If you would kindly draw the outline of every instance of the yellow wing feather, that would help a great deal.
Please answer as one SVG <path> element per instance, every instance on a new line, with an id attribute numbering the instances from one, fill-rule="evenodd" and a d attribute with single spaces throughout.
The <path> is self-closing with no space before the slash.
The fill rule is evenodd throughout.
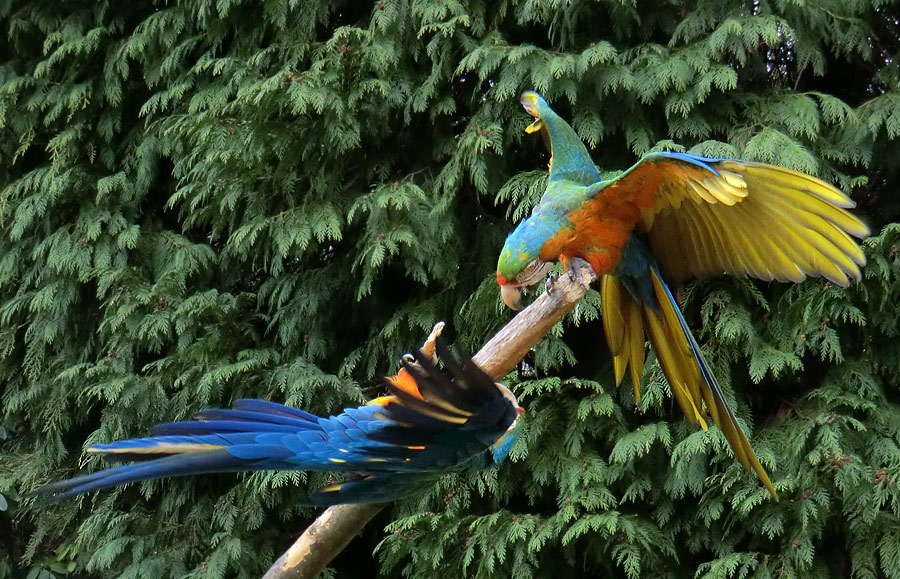
<path id="1" fill-rule="evenodd" d="M 628 347 L 631 376 L 636 403 L 640 403 L 640 385 L 645 359 L 645 338 L 642 321 L 642 308 L 635 300 L 626 300 L 623 310 L 628 312 L 626 319 L 627 337 L 626 341 Z"/>
<path id="2" fill-rule="evenodd" d="M 683 351 L 681 343 L 671 341 L 666 325 L 657 313 L 645 308 L 644 313 L 645 326 L 649 335 L 651 342 L 670 385 L 673 395 L 690 423 L 695 425 L 699 423 L 704 430 L 708 429 L 701 413 L 702 406 L 698 382 L 692 374 L 696 374 L 685 362 L 690 360 Z"/>
<path id="3" fill-rule="evenodd" d="M 680 282 L 688 278 L 716 274 L 749 275 L 762 279 L 800 282 L 809 276 L 821 276 L 843 286 L 861 278 L 860 268 L 866 260 L 855 238 L 865 238 L 870 232 L 865 224 L 846 210 L 855 205 L 845 194 L 823 181 L 801 173 L 765 164 L 735 160 L 705 160 L 718 174 L 683 159 L 656 154 L 648 156 L 611 184 L 609 193 L 631 197 L 642 206 L 642 228 L 647 234 L 650 245 L 667 278 Z"/>
<path id="4" fill-rule="evenodd" d="M 672 390 L 674 397 L 690 423 L 707 429 L 704 413 L 708 413 L 725 437 L 739 462 L 747 469 L 754 471 L 774 498 L 778 498 L 771 481 L 753 451 L 748 440 L 699 351 L 699 347 L 683 325 L 675 304 L 657 273 L 652 271 L 651 278 L 659 311 L 638 302 L 624 289 L 616 278 L 610 275 L 604 276 L 601 283 L 601 294 L 604 328 L 613 358 L 615 377 L 618 385 L 624 378 L 626 369 L 630 368 L 636 400 L 640 399 L 639 385 L 645 358 L 645 332 L 649 339 Z M 713 234 L 703 240 L 704 243 L 723 242 Z M 695 224 L 705 229 L 704 221 Z"/>
<path id="5" fill-rule="evenodd" d="M 623 293 L 620 283 L 615 277 L 608 275 L 601 279 L 601 298 L 603 306 L 603 324 L 609 347 L 612 354 L 616 384 L 621 384 L 626 372 L 629 367 L 636 403 L 640 403 L 640 382 L 645 360 L 645 337 L 642 321 L 642 309 L 638 303 Z"/>

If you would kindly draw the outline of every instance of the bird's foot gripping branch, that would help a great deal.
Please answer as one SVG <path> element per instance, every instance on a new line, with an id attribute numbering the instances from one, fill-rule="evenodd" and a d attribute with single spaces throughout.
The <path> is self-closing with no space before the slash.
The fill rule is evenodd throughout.
<path id="1" fill-rule="evenodd" d="M 580 258 L 575 257 L 570 261 L 566 273 L 573 282 L 583 286 L 587 289 L 596 277 L 594 270 L 588 262 Z M 552 299 L 555 284 L 560 277 L 555 274 L 551 274 L 546 278 L 545 285 L 545 291 Z"/>
<path id="2" fill-rule="evenodd" d="M 580 258 L 576 257 L 569 261 L 567 273 L 572 281 L 588 289 L 593 280 L 596 279 L 596 273 L 588 261 Z"/>

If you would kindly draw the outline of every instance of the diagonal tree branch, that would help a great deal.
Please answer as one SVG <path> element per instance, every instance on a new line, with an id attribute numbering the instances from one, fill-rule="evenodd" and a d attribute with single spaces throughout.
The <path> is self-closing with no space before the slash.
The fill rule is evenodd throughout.
<path id="1" fill-rule="evenodd" d="M 513 369 L 531 348 L 582 299 L 595 276 L 587 263 L 582 262 L 570 274 L 562 276 L 553 284 L 552 294 L 544 293 L 489 340 L 473 358 L 476 364 L 497 381 Z M 329 508 L 320 515 L 264 575 L 262 579 L 312 579 L 329 563 L 372 518 L 387 505 L 381 504 L 363 504 L 359 505 L 338 505 Z M 443 327 L 442 322 L 437 325 L 423 348 L 424 352 L 430 356 L 429 345 L 433 349 L 433 342 Z"/>

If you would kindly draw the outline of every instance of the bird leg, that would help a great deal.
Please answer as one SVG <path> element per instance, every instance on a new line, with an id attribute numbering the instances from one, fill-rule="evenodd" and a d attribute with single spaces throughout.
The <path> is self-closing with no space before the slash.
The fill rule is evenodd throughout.
<path id="1" fill-rule="evenodd" d="M 557 281 L 559 276 L 554 273 L 548 276 L 545 281 L 545 291 L 550 297 L 554 297 L 552 292 L 553 286 Z"/>
<path id="2" fill-rule="evenodd" d="M 437 358 L 435 352 L 436 339 L 440 336 L 445 326 L 445 322 L 439 321 L 434 327 L 422 347 L 421 352 L 427 357 L 432 360 L 433 363 L 437 364 Z"/>
<path id="3" fill-rule="evenodd" d="M 437 364 L 438 360 L 436 353 L 436 340 L 441 334 L 445 326 L 445 322 L 444 321 L 437 322 L 420 350 L 433 364 Z M 408 364 L 418 366 L 414 356 L 412 354 L 406 353 L 401 358 Z"/>
<path id="4" fill-rule="evenodd" d="M 588 288 L 592 280 L 596 278 L 595 272 L 590 264 L 585 260 L 578 257 L 574 257 L 564 260 L 560 259 L 561 263 L 567 271 L 567 274 L 571 280 L 586 288 Z M 550 274 L 545 281 L 545 291 L 550 297 L 554 297 L 553 292 L 553 287 L 560 277 L 556 274 Z"/>
<path id="5" fill-rule="evenodd" d="M 584 259 L 578 257 L 574 257 L 569 260 L 567 273 L 571 280 L 581 285 L 586 288 L 588 288 L 592 280 L 596 278 L 596 273 L 591 265 Z"/>

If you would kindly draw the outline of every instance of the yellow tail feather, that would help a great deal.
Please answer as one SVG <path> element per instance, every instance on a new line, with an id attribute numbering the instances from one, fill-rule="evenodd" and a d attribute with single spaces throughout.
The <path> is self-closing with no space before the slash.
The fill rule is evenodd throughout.
<path id="1" fill-rule="evenodd" d="M 624 378 L 626 371 L 630 366 L 636 401 L 640 399 L 639 385 L 645 359 L 644 340 L 648 336 L 675 398 L 688 420 L 706 430 L 707 426 L 703 416 L 705 409 L 727 440 L 739 462 L 748 470 L 754 471 L 776 501 L 778 496 L 768 476 L 753 451 L 749 441 L 737 421 L 688 329 L 663 281 L 656 272 L 650 272 L 658 311 L 635 300 L 612 275 L 603 276 L 601 294 L 604 328 L 613 358 L 617 386 Z"/>

